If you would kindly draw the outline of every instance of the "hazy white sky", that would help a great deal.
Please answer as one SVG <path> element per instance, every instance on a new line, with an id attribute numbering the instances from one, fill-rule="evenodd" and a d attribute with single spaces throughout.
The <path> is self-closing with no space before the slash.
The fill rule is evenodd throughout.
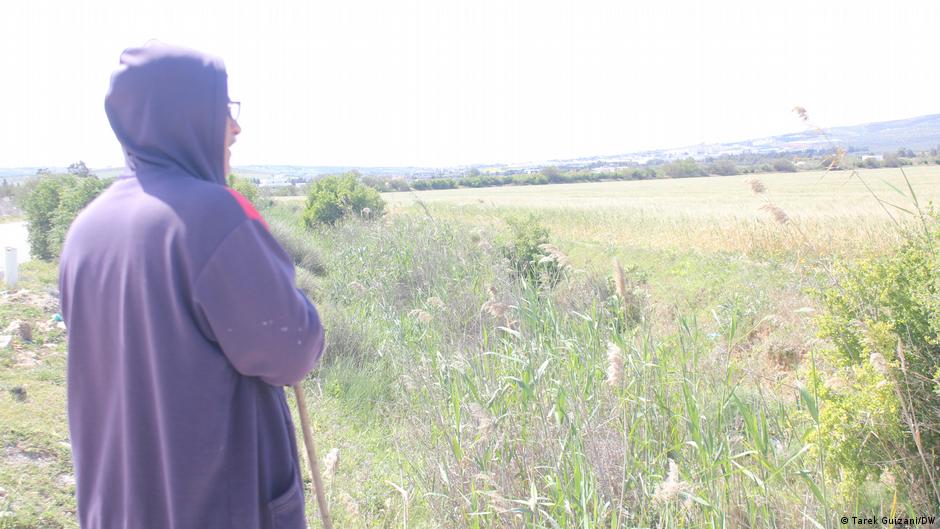
<path id="1" fill-rule="evenodd" d="M 820 125 L 844 125 L 940 112 L 940 70 L 934 61 L 940 46 L 940 3 L 933 0 L 895 2 L 859 0 L 560 1 L 546 0 L 416 0 L 254 1 L 2 0 L 0 16 L 0 166 L 63 166 L 82 158 L 91 167 L 122 165 L 122 158 L 103 111 L 103 98 L 121 50 L 154 38 L 207 51 L 226 60 L 232 97 L 242 101 L 242 134 L 233 150 L 232 164 L 359 165 L 441 165 L 544 160 L 749 138 L 802 129 L 790 108 L 802 104 Z"/>

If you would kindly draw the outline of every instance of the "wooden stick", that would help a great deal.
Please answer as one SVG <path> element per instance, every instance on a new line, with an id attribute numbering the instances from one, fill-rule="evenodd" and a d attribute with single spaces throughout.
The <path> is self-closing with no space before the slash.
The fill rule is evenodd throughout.
<path id="1" fill-rule="evenodd" d="M 292 386 L 294 391 L 304 439 L 310 471 L 314 482 L 314 490 L 316 495 L 322 521 L 325 529 L 332 529 L 332 524 L 324 491 L 322 479 L 312 433 L 309 422 L 308 413 L 302 388 L 300 382 Z"/>

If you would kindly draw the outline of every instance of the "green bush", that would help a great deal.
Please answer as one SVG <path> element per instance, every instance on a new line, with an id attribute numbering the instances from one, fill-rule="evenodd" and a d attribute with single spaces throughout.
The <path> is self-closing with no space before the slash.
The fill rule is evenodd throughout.
<path id="1" fill-rule="evenodd" d="M 658 175 L 655 169 L 651 168 L 646 168 L 644 169 L 637 169 L 633 170 L 630 174 L 630 179 L 655 179 Z"/>
<path id="2" fill-rule="evenodd" d="M 738 169 L 734 162 L 726 159 L 722 159 L 715 162 L 710 165 L 708 171 L 711 174 L 726 176 L 734 175 L 738 174 Z"/>
<path id="3" fill-rule="evenodd" d="M 541 169 L 541 175 L 543 175 L 548 182 L 553 183 L 558 183 L 566 180 L 558 168 L 554 166 L 549 166 Z"/>
<path id="4" fill-rule="evenodd" d="M 554 285 L 561 276 L 561 265 L 549 255 L 544 246 L 550 243 L 549 231 L 539 223 L 534 214 L 526 217 L 516 217 L 507 219 L 509 230 L 508 238 L 503 241 L 500 246 L 501 253 L 508 261 L 512 270 L 516 275 L 534 283 L 541 281 Z"/>
<path id="5" fill-rule="evenodd" d="M 513 184 L 518 185 L 544 185 L 549 183 L 548 179 L 541 173 L 537 173 L 535 174 L 521 174 L 513 175 Z"/>
<path id="6" fill-rule="evenodd" d="M 389 190 L 394 191 L 409 191 L 410 187 L 409 183 L 403 178 L 396 178 L 388 181 L 388 186 Z"/>
<path id="7" fill-rule="evenodd" d="M 312 183 L 303 215 L 304 224 L 308 227 L 312 227 L 322 224 L 332 225 L 347 215 L 352 214 L 360 215 L 367 218 L 377 218 L 381 216 L 384 210 L 385 203 L 377 191 L 359 182 L 354 174 L 348 173 L 341 175 L 324 177 Z"/>
<path id="8" fill-rule="evenodd" d="M 665 174 L 671 177 L 679 178 L 690 177 L 707 176 L 706 171 L 701 168 L 692 158 L 686 158 L 688 159 L 677 160 L 666 165 L 664 169 Z"/>
<path id="9" fill-rule="evenodd" d="M 228 176 L 228 186 L 236 191 L 247 199 L 256 207 L 262 207 L 258 200 L 262 197 L 259 188 L 250 180 L 233 174 Z"/>
<path id="10" fill-rule="evenodd" d="M 429 179 L 417 179 L 412 182 L 412 188 L 416 190 L 426 190 L 431 189 L 431 184 Z"/>
<path id="11" fill-rule="evenodd" d="M 780 159 L 773 162 L 773 170 L 777 172 L 797 172 L 797 168 L 793 162 L 789 160 L 784 159 Z"/>
<path id="12" fill-rule="evenodd" d="M 376 176 L 367 175 L 369 176 L 361 176 L 360 181 L 365 185 L 379 192 L 383 192 L 389 190 L 388 181 L 389 180 Z"/>
<path id="13" fill-rule="evenodd" d="M 77 177 L 70 175 L 48 175 L 40 178 L 24 201 L 24 208 L 26 212 L 28 236 L 31 257 L 45 260 L 51 260 L 58 257 L 68 229 L 71 223 L 82 209 L 110 185 L 111 180 L 105 180 L 94 177 Z"/>
<path id="14" fill-rule="evenodd" d="M 877 477 L 884 472 L 907 477 L 907 491 L 931 491 L 927 470 L 935 468 L 940 458 L 940 431 L 927 425 L 940 425 L 940 258 L 940 222 L 935 221 L 928 234 L 912 234 L 895 254 L 839 267 L 835 285 L 817 292 L 822 308 L 818 321 L 821 335 L 833 345 L 821 355 L 831 372 L 809 376 L 820 397 L 818 442 L 826 455 L 827 462 L 848 477 L 851 486 Z"/>
<path id="15" fill-rule="evenodd" d="M 432 189 L 452 189 L 457 187 L 456 183 L 453 179 L 445 178 L 436 178 L 430 180 L 430 184 Z"/>

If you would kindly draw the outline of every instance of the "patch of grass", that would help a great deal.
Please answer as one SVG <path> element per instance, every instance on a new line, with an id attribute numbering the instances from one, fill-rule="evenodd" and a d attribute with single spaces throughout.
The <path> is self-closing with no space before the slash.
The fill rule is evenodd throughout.
<path id="1" fill-rule="evenodd" d="M 0 351 L 0 436 L 0 489 L 0 527 L 33 528 L 76 527 L 74 491 L 66 412 L 65 363 L 65 348 L 64 332 L 48 320 L 58 310 L 57 301 L 48 291 L 55 288 L 56 268 L 54 264 L 32 261 L 20 266 L 20 280 L 17 290 L 3 293 L 4 299 L 0 304 L 0 330 L 5 329 L 14 320 L 24 321 L 32 327 L 32 341 L 26 341 L 15 335 L 11 347 Z"/>

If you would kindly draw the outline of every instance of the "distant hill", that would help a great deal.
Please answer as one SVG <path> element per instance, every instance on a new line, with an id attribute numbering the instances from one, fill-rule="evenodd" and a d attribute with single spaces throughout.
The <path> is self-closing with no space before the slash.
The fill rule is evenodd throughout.
<path id="1" fill-rule="evenodd" d="M 851 151 L 879 154 L 905 148 L 917 151 L 940 147 L 940 113 L 912 118 L 829 128 L 822 133 L 818 130 L 809 129 L 805 131 L 742 141 L 706 144 L 667 149 L 660 149 L 616 155 L 603 155 L 564 160 L 548 160 L 519 164 L 479 164 L 474 167 L 485 172 L 518 172 L 535 169 L 547 165 L 571 167 L 602 163 L 642 163 L 651 159 L 667 160 L 688 157 L 701 158 L 746 152 L 761 153 L 782 153 L 812 149 L 828 149 L 835 145 Z M 373 167 L 351 166 L 246 165 L 233 167 L 233 172 L 246 177 L 254 177 L 260 180 L 302 178 L 306 180 L 322 175 L 339 173 L 355 169 L 364 175 L 385 176 L 408 176 L 422 178 L 434 176 L 457 176 L 466 172 L 467 167 Z M 0 168 L 0 180 L 5 179 L 11 182 L 18 182 L 36 174 L 38 167 Z M 120 174 L 121 168 L 94 168 L 92 172 L 103 177 L 112 177 Z M 65 172 L 65 168 L 50 167 L 51 172 Z"/>
<path id="2" fill-rule="evenodd" d="M 691 145 L 666 149 L 657 149 L 613 155 L 588 156 L 575 159 L 544 161 L 538 164 L 523 164 L 529 167 L 552 165 L 571 168 L 582 166 L 617 166 L 623 164 L 641 164 L 651 160 L 673 160 L 691 157 L 697 159 L 747 153 L 764 155 L 811 150 L 829 151 L 834 147 L 840 147 L 853 152 L 879 154 L 896 151 L 903 148 L 919 151 L 940 147 L 940 113 L 905 119 L 828 128 L 823 130 L 808 128 L 804 131 L 768 137 L 729 142 Z"/>
<path id="3" fill-rule="evenodd" d="M 248 165 L 233 167 L 233 171 L 242 176 L 267 175 L 281 175 L 289 178 L 302 177 L 312 177 L 330 174 L 337 174 L 349 171 L 356 170 L 365 175 L 394 175 L 409 174 L 420 171 L 433 170 L 415 167 L 373 167 L 351 166 L 303 166 L 281 165 Z"/>
<path id="4" fill-rule="evenodd" d="M 938 147 L 940 143 L 940 114 L 934 114 L 905 119 L 837 127 L 825 129 L 826 134 L 837 144 L 853 149 L 881 153 L 906 148 L 917 150 L 924 150 Z M 798 149 L 820 144 L 826 140 L 816 130 L 771 137 L 771 144 L 783 149 Z"/>

